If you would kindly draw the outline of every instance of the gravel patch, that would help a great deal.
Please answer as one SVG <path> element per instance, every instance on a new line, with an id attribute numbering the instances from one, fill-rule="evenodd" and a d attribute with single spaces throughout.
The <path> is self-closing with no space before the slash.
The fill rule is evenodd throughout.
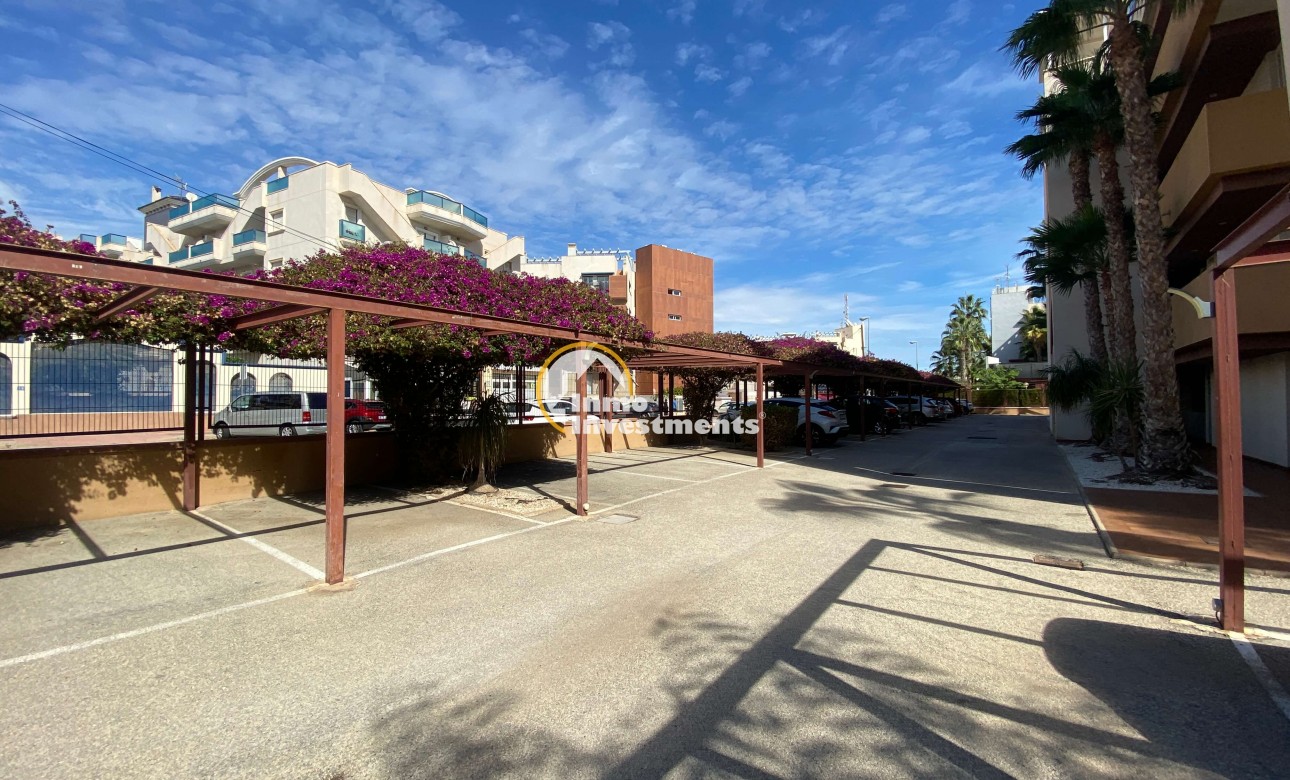
<path id="1" fill-rule="evenodd" d="M 1201 485 L 1217 479 L 1213 473 L 1201 468 L 1195 469 L 1205 478 L 1201 480 L 1160 480 L 1147 484 L 1121 480 L 1117 478 L 1123 471 L 1119 458 L 1114 455 L 1094 446 L 1075 444 L 1058 445 L 1083 487 L 1207 495 L 1216 495 L 1217 489 Z M 1246 487 L 1245 496 L 1258 497 L 1262 495 Z"/>

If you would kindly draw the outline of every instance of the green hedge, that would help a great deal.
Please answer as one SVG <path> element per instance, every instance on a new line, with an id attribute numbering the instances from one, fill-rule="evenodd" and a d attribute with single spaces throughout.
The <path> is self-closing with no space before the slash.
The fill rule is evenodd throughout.
<path id="1" fill-rule="evenodd" d="M 1046 390 L 1042 389 L 978 389 L 971 392 L 971 402 L 978 407 L 1044 407 L 1048 406 Z"/>
<path id="2" fill-rule="evenodd" d="M 762 421 L 764 433 L 764 446 L 766 451 L 780 450 L 792 442 L 796 432 L 799 415 L 798 409 L 782 406 L 768 406 L 763 407 L 765 417 Z M 756 412 L 755 405 L 742 410 L 741 417 L 745 420 L 754 419 Z M 743 437 L 743 445 L 756 448 L 756 436 L 745 433 Z"/>

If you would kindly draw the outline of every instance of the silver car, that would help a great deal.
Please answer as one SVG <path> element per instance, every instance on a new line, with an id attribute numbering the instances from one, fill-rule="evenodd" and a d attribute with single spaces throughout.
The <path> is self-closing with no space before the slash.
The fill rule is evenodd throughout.
<path id="1" fill-rule="evenodd" d="M 269 392 L 242 395 L 234 399 L 226 408 L 215 415 L 211 426 L 216 438 L 224 439 L 233 436 L 274 436 L 289 437 L 299 435 L 324 433 L 326 429 L 327 411 L 327 394 L 322 392 Z"/>

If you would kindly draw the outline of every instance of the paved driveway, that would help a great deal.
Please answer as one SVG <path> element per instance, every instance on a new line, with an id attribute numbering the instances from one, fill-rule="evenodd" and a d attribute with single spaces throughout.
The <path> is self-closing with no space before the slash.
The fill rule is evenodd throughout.
<path id="1" fill-rule="evenodd" d="M 526 520 L 386 490 L 354 493 L 350 586 L 309 588 L 322 549 L 319 516 L 311 501 L 264 501 L 211 508 L 203 519 L 159 517 L 89 523 L 77 531 L 0 548 L 0 593 L 8 618 L 0 629 L 0 777 L 391 777 L 1124 777 L 1285 777 L 1290 766 L 1290 724 L 1230 639 L 1187 620 L 1208 611 L 1212 574 L 1108 561 L 1042 419 L 977 417 L 819 451 L 814 459 L 790 451 L 757 472 L 746 454 L 683 448 L 596 456 L 592 481 L 593 511 L 637 517 L 626 525 L 570 520 L 562 510 Z M 1248 614 L 1269 629 L 1290 627 L 1290 587 L 1285 579 L 1253 579 Z M 560 499 L 571 495 L 572 464 L 555 461 L 502 475 Z M 1290 677 L 1286 647 L 1268 640 L 1256 652 L 1271 676 Z M 1037 566 L 1036 552 L 1084 559 L 1084 572 Z"/>

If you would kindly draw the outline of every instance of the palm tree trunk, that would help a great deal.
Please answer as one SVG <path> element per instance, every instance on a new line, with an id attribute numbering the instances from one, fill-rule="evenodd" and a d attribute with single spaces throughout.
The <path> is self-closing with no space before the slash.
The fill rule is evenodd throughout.
<path id="1" fill-rule="evenodd" d="M 1107 343 L 1104 336 L 1103 317 L 1099 286 L 1095 279 L 1090 279 L 1082 284 L 1085 300 L 1086 330 L 1088 334 L 1091 357 L 1104 365 L 1108 356 Z M 1071 153 L 1068 164 L 1072 182 L 1072 194 L 1077 211 L 1092 207 L 1090 157 L 1086 151 L 1076 150 Z"/>
<path id="2" fill-rule="evenodd" d="M 1137 363 L 1136 335 L 1129 267 L 1130 251 L 1124 220 L 1124 191 L 1121 183 L 1115 143 L 1107 134 L 1099 133 L 1095 146 L 1099 169 L 1102 204 L 1107 230 L 1107 246 L 1110 263 L 1110 288 L 1106 291 L 1110 310 L 1109 319 L 1111 326 L 1111 352 L 1116 359 Z"/>
<path id="3" fill-rule="evenodd" d="M 1172 324 L 1172 307 L 1169 299 L 1162 219 L 1160 215 L 1155 130 L 1143 62 L 1143 51 L 1126 12 L 1113 15 L 1110 45 L 1110 57 L 1121 102 L 1134 210 L 1142 300 L 1143 329 L 1145 361 L 1143 371 L 1144 401 L 1140 467 L 1152 473 L 1177 473 L 1190 471 L 1192 458 L 1182 423 L 1174 361 L 1174 336 Z"/>

